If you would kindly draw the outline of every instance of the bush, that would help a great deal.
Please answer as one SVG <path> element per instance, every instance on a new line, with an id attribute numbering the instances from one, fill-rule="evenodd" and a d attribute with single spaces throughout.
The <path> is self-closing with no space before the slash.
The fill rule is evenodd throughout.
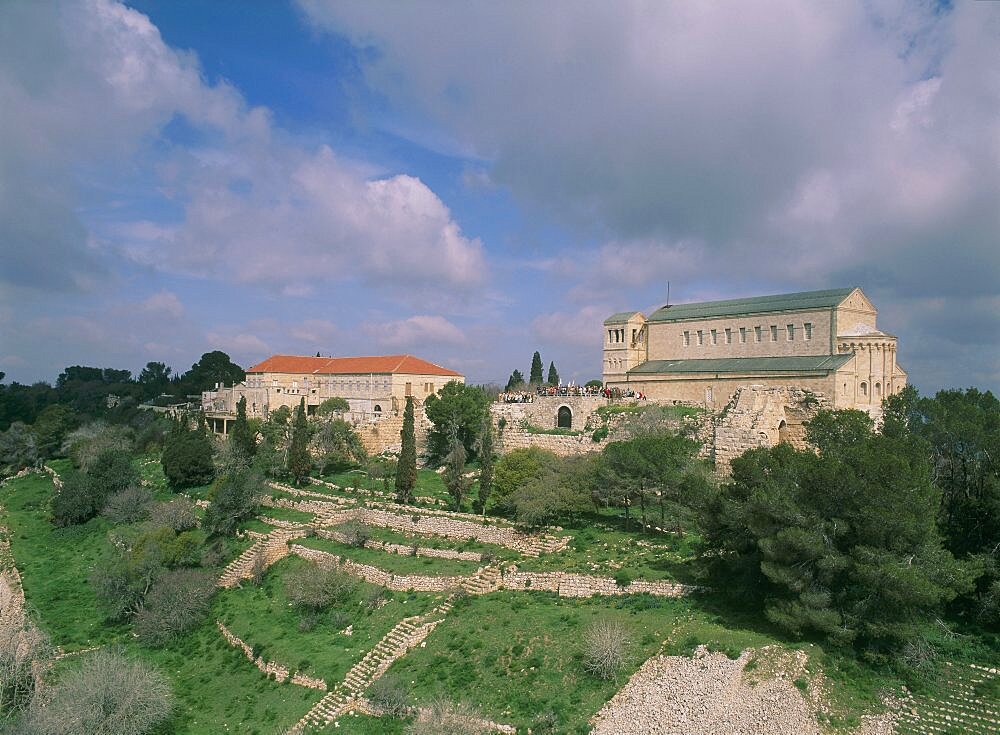
<path id="1" fill-rule="evenodd" d="M 235 531 L 240 521 L 254 516 L 259 508 L 261 498 L 266 490 L 263 478 L 250 470 L 243 470 L 228 476 L 220 477 L 214 484 L 210 493 L 210 504 L 206 510 L 203 526 L 210 534 L 229 535 Z"/>
<path id="2" fill-rule="evenodd" d="M 193 628 L 203 620 L 215 590 L 215 576 L 205 570 L 178 569 L 165 572 L 159 577 L 146 597 L 144 604 L 135 617 L 134 628 L 140 639 L 151 645 L 162 645 Z"/>
<path id="3" fill-rule="evenodd" d="M 133 486 L 111 496 L 104 507 L 103 514 L 112 524 L 119 525 L 139 522 L 149 516 L 152 499 L 152 493 L 146 488 Z"/>
<path id="4" fill-rule="evenodd" d="M 364 548 L 371 536 L 369 528 L 361 523 L 352 522 L 344 525 L 340 530 L 346 538 L 346 543 L 351 546 L 358 548 Z"/>
<path id="5" fill-rule="evenodd" d="M 35 676 L 36 666 L 41 665 L 48 660 L 52 652 L 48 642 L 43 633 L 25 620 L 23 624 L 6 626 L 0 630 L 0 732 L 8 732 L 13 723 L 28 709 L 35 694 L 36 681 Z"/>
<path id="6" fill-rule="evenodd" d="M 92 735 L 96 733 L 122 735 L 146 735 L 167 720 L 173 707 L 173 697 L 167 680 L 147 664 L 126 658 L 122 653 L 103 650 L 90 655 L 78 669 L 69 671 L 44 697 L 36 698 L 27 721 L 27 731 L 35 735 Z"/>
<path id="7" fill-rule="evenodd" d="M 71 472 L 64 476 L 63 483 L 54 493 L 51 500 L 51 511 L 54 525 L 64 527 L 85 522 L 96 514 L 97 507 L 90 479 L 82 472 Z"/>
<path id="8" fill-rule="evenodd" d="M 595 430 L 592 435 L 592 441 L 597 443 L 607 438 L 609 434 L 609 430 L 607 426 L 602 426 Z"/>
<path id="9" fill-rule="evenodd" d="M 350 596 L 355 586 L 354 580 L 345 573 L 333 568 L 326 568 L 310 563 L 299 568 L 287 576 L 285 584 L 286 596 L 293 607 L 303 613 L 318 612 L 334 603 L 342 602 Z"/>
<path id="10" fill-rule="evenodd" d="M 150 519 L 153 525 L 171 528 L 178 532 L 192 529 L 198 526 L 198 517 L 195 511 L 195 504 L 187 498 L 180 497 L 167 502 L 157 503 L 151 508 Z"/>
<path id="11" fill-rule="evenodd" d="M 207 484 L 212 481 L 215 473 L 211 440 L 206 431 L 200 428 L 189 430 L 184 426 L 177 425 L 168 436 L 161 460 L 164 473 L 171 486 L 177 488 L 193 487 Z"/>
<path id="12" fill-rule="evenodd" d="M 437 699 L 431 705 L 428 711 L 422 712 L 409 726 L 406 731 L 407 735 L 484 735 L 492 730 L 484 724 L 482 714 L 472 705 L 466 702 L 459 702 L 455 703 L 442 699 Z"/>
<path id="13" fill-rule="evenodd" d="M 367 694 L 368 699 L 387 714 L 397 717 L 402 717 L 409 711 L 408 696 L 408 690 L 404 682 L 399 676 L 392 674 L 387 674 L 374 682 L 369 688 Z"/>
<path id="14" fill-rule="evenodd" d="M 626 669 L 630 661 L 632 643 L 624 626 L 615 621 L 597 621 L 590 626 L 584 635 L 584 665 L 586 670 L 604 679 L 614 679 Z"/>
<path id="15" fill-rule="evenodd" d="M 62 450 L 67 453 L 75 467 L 86 471 L 98 456 L 109 451 L 122 454 L 130 454 L 133 448 L 133 442 L 130 431 L 127 427 L 119 426 L 111 426 L 100 420 L 83 426 L 70 433 L 65 439 Z"/>

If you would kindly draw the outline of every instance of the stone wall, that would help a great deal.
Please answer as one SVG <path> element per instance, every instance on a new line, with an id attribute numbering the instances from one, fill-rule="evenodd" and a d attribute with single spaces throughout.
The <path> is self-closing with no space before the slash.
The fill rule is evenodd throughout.
<path id="1" fill-rule="evenodd" d="M 545 429 L 556 428 L 558 412 L 561 407 L 568 407 L 572 414 L 572 424 L 570 428 L 574 430 L 584 430 L 589 417 L 601 406 L 608 405 L 609 401 L 605 398 L 597 396 L 535 396 L 532 403 L 493 403 L 490 408 L 495 425 L 502 417 L 506 422 L 507 427 L 516 426 L 524 422 Z"/>
<path id="2" fill-rule="evenodd" d="M 412 556 L 449 559 L 464 561 L 482 562 L 482 554 L 478 552 L 466 552 L 447 549 L 440 549 L 415 545 L 408 545 L 385 542 L 377 539 L 369 539 L 365 541 L 364 547 L 404 556 Z M 316 536 L 345 544 L 350 544 L 352 540 L 348 535 L 338 531 L 324 529 L 316 530 Z"/>
<path id="3" fill-rule="evenodd" d="M 305 547 L 294 543 L 289 549 L 292 553 L 326 567 L 335 566 L 345 572 L 366 582 L 395 591 L 440 592 L 458 589 L 466 578 L 461 576 L 405 575 L 397 575 L 377 567 L 357 562 L 331 553 Z"/>
<path id="4" fill-rule="evenodd" d="M 269 678 L 273 677 L 279 684 L 286 681 L 304 687 L 326 691 L 328 686 L 324 680 L 306 675 L 300 672 L 295 672 L 290 678 L 290 670 L 281 664 L 266 661 L 260 656 L 255 657 L 252 647 L 230 631 L 221 621 L 217 620 L 217 626 L 225 639 L 230 645 L 241 650 L 249 661 L 253 663 L 257 668 Z"/>

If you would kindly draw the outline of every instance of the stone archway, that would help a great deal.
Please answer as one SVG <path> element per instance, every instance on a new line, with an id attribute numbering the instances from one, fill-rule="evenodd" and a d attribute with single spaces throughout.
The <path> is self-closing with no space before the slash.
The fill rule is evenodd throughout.
<path id="1" fill-rule="evenodd" d="M 789 443 L 789 438 L 790 440 L 787 424 L 785 420 L 780 420 L 778 427 L 778 443 Z"/>
<path id="2" fill-rule="evenodd" d="M 558 428 L 572 429 L 572 411 L 568 406 L 564 405 L 559 407 L 557 414 L 557 422 L 556 424 Z"/>

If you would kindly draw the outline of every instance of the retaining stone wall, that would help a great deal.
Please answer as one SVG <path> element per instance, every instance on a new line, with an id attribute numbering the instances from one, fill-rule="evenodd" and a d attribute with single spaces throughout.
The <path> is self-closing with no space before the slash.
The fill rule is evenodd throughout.
<path id="1" fill-rule="evenodd" d="M 300 686 L 326 691 L 328 686 L 325 681 L 297 672 L 289 678 L 290 672 L 288 668 L 275 662 L 266 662 L 261 656 L 254 657 L 252 647 L 230 631 L 221 621 L 217 620 L 217 626 L 225 639 L 232 646 L 242 650 L 247 659 L 269 678 L 273 676 L 276 682 L 281 683 L 287 681 Z"/>
<path id="2" fill-rule="evenodd" d="M 397 575 L 380 568 L 358 562 L 330 553 L 293 544 L 290 548 L 290 552 L 324 566 L 336 566 L 349 574 L 369 583 L 378 585 L 394 591 L 442 592 L 459 588 L 465 577 L 455 576 Z"/>
<path id="3" fill-rule="evenodd" d="M 466 552 L 447 549 L 442 549 L 385 542 L 377 539 L 369 539 L 365 542 L 364 547 L 404 556 L 414 555 L 420 557 L 452 559 L 457 560 L 478 562 L 482 561 L 482 554 L 478 552 Z M 316 532 L 317 536 L 335 541 L 339 543 L 349 544 L 351 540 L 346 534 L 336 531 L 325 529 L 321 529 Z"/>

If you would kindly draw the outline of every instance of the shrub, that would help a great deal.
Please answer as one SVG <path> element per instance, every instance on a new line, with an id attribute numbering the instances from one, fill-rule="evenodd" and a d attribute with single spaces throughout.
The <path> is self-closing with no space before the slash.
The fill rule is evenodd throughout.
<path id="1" fill-rule="evenodd" d="M 149 515 L 152 502 L 152 493 L 146 488 L 133 486 L 111 496 L 104 507 L 103 514 L 111 523 L 116 525 L 134 523 L 145 519 Z"/>
<path id="2" fill-rule="evenodd" d="M 168 436 L 161 459 L 164 474 L 171 486 L 177 488 L 193 487 L 207 484 L 212 481 L 215 473 L 212 454 L 212 445 L 206 430 L 199 428 L 188 430 L 185 426 L 177 425 Z"/>
<path id="3" fill-rule="evenodd" d="M 334 603 L 343 601 L 349 597 L 355 586 L 354 580 L 343 572 L 334 568 L 323 568 L 313 563 L 301 567 L 288 575 L 285 584 L 286 596 L 294 608 L 304 613 L 320 611 Z"/>
<path id="4" fill-rule="evenodd" d="M 221 477 L 215 482 L 210 493 L 210 505 L 206 510 L 203 525 L 210 534 L 228 535 L 234 532 L 239 522 L 256 514 L 265 489 L 263 478 L 250 470 L 242 470 L 229 476 Z"/>
<path id="5" fill-rule="evenodd" d="M 150 512 L 150 520 L 153 525 L 167 527 L 179 532 L 192 529 L 198 527 L 198 517 L 195 511 L 195 505 L 190 499 L 179 497 L 168 502 L 155 503 Z"/>
<path id="6" fill-rule="evenodd" d="M 592 441 L 597 443 L 607 438 L 609 434 L 609 430 L 607 426 L 602 426 L 595 430 L 592 435 Z"/>
<path id="7" fill-rule="evenodd" d="M 143 735 L 152 731 L 169 718 L 173 705 L 173 697 L 167 680 L 147 664 L 126 658 L 122 653 L 103 650 L 90 655 L 79 669 L 70 671 L 42 698 L 37 698 L 27 721 L 27 731 L 35 735 L 93 735 L 97 733 L 123 735 Z"/>
<path id="8" fill-rule="evenodd" d="M 215 590 L 215 575 L 203 570 L 179 569 L 165 572 L 159 577 L 147 596 L 143 605 L 135 617 L 134 629 L 139 638 L 150 645 L 162 645 L 195 627 L 204 618 Z"/>
<path id="9" fill-rule="evenodd" d="M 64 476 L 63 483 L 54 493 L 51 500 L 51 511 L 54 524 L 61 527 L 82 523 L 93 517 L 96 513 L 96 504 L 90 480 L 83 472 L 71 472 Z"/>
<path id="10" fill-rule="evenodd" d="M 442 699 L 438 699 L 433 702 L 428 710 L 422 712 L 409 726 L 406 731 L 407 735 L 484 735 L 492 730 L 484 724 L 482 714 L 472 705 L 466 702 L 452 702 Z"/>
<path id="11" fill-rule="evenodd" d="M 399 676 L 392 674 L 387 674 L 374 682 L 367 691 L 367 698 L 387 714 L 398 717 L 404 716 L 409 711 L 408 698 L 408 691 L 404 682 Z"/>
<path id="12" fill-rule="evenodd" d="M 68 454 L 74 466 L 85 471 L 89 469 L 92 462 L 100 455 L 108 451 L 124 454 L 130 453 L 133 448 L 131 433 L 128 428 L 121 426 L 110 426 L 102 421 L 97 421 L 83 426 L 70 433 L 65 439 L 62 450 Z"/>
<path id="13" fill-rule="evenodd" d="M 363 524 L 355 522 L 351 522 L 342 526 L 341 531 L 345 537 L 348 545 L 359 548 L 363 548 L 367 543 L 371 536 L 369 528 Z"/>
<path id="14" fill-rule="evenodd" d="M 630 574 L 624 570 L 618 570 L 614 576 L 614 581 L 619 588 L 624 588 L 629 586 L 633 580 Z"/>
<path id="15" fill-rule="evenodd" d="M 26 620 L 22 625 L 4 626 L 0 631 L 0 732 L 6 732 L 30 705 L 36 691 L 36 681 L 35 674 L 36 666 L 46 661 L 51 654 L 51 649 L 45 635 Z"/>
<path id="16" fill-rule="evenodd" d="M 625 670 L 630 660 L 632 643 L 624 626 L 617 622 L 604 620 L 593 623 L 587 630 L 584 637 L 584 665 L 586 670 L 604 679 L 613 679 Z"/>

